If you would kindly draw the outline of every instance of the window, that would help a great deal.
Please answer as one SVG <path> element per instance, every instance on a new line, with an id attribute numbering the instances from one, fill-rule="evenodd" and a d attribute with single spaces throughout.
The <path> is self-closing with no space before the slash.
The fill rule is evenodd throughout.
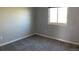
<path id="1" fill-rule="evenodd" d="M 67 22 L 67 8 L 49 8 L 49 23 L 52 24 L 50 23 L 61 24 L 66 24 Z"/>

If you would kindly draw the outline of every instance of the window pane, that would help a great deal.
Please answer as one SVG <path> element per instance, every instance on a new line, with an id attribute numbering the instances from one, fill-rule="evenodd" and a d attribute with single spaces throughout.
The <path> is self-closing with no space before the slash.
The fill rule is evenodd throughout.
<path id="1" fill-rule="evenodd" d="M 58 23 L 67 23 L 67 8 L 58 8 Z"/>
<path id="2" fill-rule="evenodd" d="M 49 14 L 51 24 L 53 21 L 53 23 L 57 23 L 57 8 L 50 8 L 49 11 L 50 13 Z"/>

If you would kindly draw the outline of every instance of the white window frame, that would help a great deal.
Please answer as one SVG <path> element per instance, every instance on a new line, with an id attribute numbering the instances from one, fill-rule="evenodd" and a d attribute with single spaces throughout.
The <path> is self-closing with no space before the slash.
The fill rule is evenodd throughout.
<path id="1" fill-rule="evenodd" d="M 60 26 L 66 26 L 67 25 L 67 23 L 58 23 L 58 8 L 61 8 L 61 7 L 54 7 L 54 8 L 57 8 L 57 22 L 55 23 L 54 22 L 50 22 L 50 10 L 49 10 L 50 8 L 48 8 L 48 23 L 49 25 L 60 25 Z M 69 9 L 67 8 L 67 9 Z M 53 8 L 53 7 L 52 7 Z"/>

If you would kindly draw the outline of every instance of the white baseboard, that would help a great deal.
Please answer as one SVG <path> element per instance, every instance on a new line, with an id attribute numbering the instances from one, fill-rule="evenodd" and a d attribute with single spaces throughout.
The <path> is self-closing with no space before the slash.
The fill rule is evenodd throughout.
<path id="1" fill-rule="evenodd" d="M 11 41 L 0 44 L 0 46 L 3 46 L 17 41 L 31 36 L 36 35 L 37 35 L 49 38 L 53 39 L 64 42 L 76 45 L 79 45 L 79 43 L 66 40 L 61 39 L 54 37 L 43 34 L 35 33 L 34 34 L 30 34 L 26 36 L 22 37 L 19 38 Z"/>
<path id="2" fill-rule="evenodd" d="M 2 46 L 12 43 L 25 38 L 29 37 L 35 34 L 30 34 L 28 35 L 27 35 L 23 37 L 21 37 L 17 39 L 7 42 L 0 44 L 0 46 Z"/>
<path id="3" fill-rule="evenodd" d="M 37 35 L 49 38 L 53 39 L 64 42 L 76 45 L 79 45 L 79 43 L 70 41 L 68 40 L 61 39 L 54 37 L 43 34 L 35 33 Z"/>

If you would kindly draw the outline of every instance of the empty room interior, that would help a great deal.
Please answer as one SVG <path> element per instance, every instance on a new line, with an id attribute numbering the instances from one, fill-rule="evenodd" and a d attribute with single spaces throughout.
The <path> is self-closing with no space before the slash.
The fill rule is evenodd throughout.
<path id="1" fill-rule="evenodd" d="M 0 51 L 79 51 L 79 7 L 0 7 Z"/>

